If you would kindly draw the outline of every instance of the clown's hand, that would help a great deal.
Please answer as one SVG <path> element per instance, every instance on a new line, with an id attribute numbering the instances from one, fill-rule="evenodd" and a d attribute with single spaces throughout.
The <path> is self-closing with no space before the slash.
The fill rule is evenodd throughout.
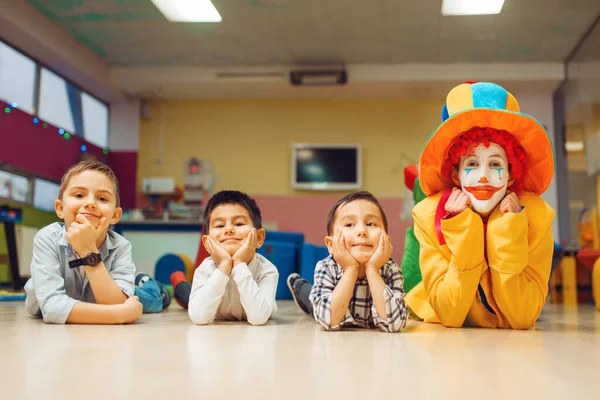
<path id="1" fill-rule="evenodd" d="M 522 209 L 518 198 L 516 194 L 512 192 L 507 191 L 506 195 L 501 202 L 499 206 L 499 210 L 502 216 L 503 215 L 508 212 L 515 213 L 519 213 Z"/>
<path id="2" fill-rule="evenodd" d="M 451 193 L 445 206 L 445 210 L 448 214 L 453 215 L 457 215 L 461 213 L 465 210 L 470 206 L 470 201 L 467 195 L 461 190 L 457 188 L 453 188 Z"/>

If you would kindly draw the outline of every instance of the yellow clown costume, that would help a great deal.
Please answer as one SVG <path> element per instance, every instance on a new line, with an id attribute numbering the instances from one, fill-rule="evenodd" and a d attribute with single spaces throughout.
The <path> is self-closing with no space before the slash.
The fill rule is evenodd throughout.
<path id="1" fill-rule="evenodd" d="M 499 328 L 527 329 L 534 325 L 546 300 L 553 252 L 552 222 L 555 212 L 540 196 L 550 186 L 554 171 L 554 155 L 551 141 L 544 127 L 531 116 L 520 113 L 518 104 L 514 96 L 501 87 L 492 83 L 463 83 L 449 92 L 442 113 L 442 123 L 430 137 L 421 154 L 419 163 L 421 188 L 428 197 L 413 208 L 415 234 L 420 244 L 420 267 L 423 280 L 407 293 L 406 301 L 413 316 L 426 322 L 440 323 L 449 327 L 473 326 Z M 497 206 L 484 223 L 482 217 L 469 208 L 448 220 L 443 218 L 443 207 L 451 189 L 457 185 L 441 171 L 452 141 L 462 133 L 476 127 L 505 130 L 514 136 L 526 152 L 527 170 L 522 182 L 524 190 L 518 193 L 522 212 L 501 214 Z"/>

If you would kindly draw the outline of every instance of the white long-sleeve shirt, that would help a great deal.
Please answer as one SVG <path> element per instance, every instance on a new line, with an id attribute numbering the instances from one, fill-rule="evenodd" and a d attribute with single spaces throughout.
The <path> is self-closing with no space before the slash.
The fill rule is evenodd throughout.
<path id="1" fill-rule="evenodd" d="M 241 263 L 234 267 L 230 277 L 219 270 L 212 257 L 207 257 L 195 271 L 188 307 L 188 313 L 193 323 L 201 325 L 210 323 L 216 320 L 246 320 L 253 325 L 262 325 L 278 311 L 275 298 L 279 275 L 277 269 L 270 261 L 260 254 L 256 254 L 249 264 Z"/>

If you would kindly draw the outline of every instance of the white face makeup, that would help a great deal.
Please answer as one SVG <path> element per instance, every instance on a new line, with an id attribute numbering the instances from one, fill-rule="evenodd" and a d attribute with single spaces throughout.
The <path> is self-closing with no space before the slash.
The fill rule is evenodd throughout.
<path id="1" fill-rule="evenodd" d="M 461 157 L 458 173 L 461 187 L 463 191 L 470 199 L 473 210 L 482 216 L 488 216 L 504 197 L 506 193 L 510 178 L 509 171 L 509 165 L 506 153 L 502 147 L 494 143 L 490 143 L 489 148 L 482 144 L 474 148 L 465 156 Z"/>

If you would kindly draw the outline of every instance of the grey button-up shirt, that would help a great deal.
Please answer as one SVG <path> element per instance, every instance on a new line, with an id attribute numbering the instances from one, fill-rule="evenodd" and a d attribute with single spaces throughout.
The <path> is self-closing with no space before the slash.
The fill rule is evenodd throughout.
<path id="1" fill-rule="evenodd" d="M 85 274 L 83 266 L 72 269 L 68 266 L 69 261 L 79 258 L 66 239 L 64 225 L 60 223 L 53 223 L 40 230 L 34 238 L 33 255 L 31 266 L 31 277 L 24 287 L 27 294 L 26 307 L 31 315 L 42 317 L 45 323 L 64 324 L 77 301 L 96 303 L 91 287 Z M 130 241 L 109 229 L 106 239 L 99 250 L 105 266 L 115 282 L 127 296 L 132 296 L 134 292 L 134 284 L 135 267 L 131 257 L 131 246 Z"/>

